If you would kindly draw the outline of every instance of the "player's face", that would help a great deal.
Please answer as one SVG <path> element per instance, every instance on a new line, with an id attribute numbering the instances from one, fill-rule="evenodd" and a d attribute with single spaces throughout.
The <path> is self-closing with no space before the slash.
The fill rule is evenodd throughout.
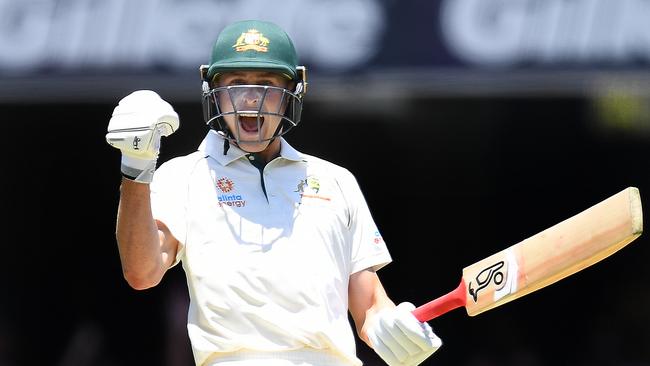
<path id="1" fill-rule="evenodd" d="M 266 148 L 278 129 L 285 111 L 287 100 L 282 89 L 287 89 L 289 82 L 284 76 L 275 73 L 255 71 L 238 71 L 221 74 L 217 80 L 217 87 L 230 87 L 219 92 L 218 98 L 219 108 L 224 115 L 224 119 L 229 129 L 242 149 L 249 152 L 259 152 Z"/>

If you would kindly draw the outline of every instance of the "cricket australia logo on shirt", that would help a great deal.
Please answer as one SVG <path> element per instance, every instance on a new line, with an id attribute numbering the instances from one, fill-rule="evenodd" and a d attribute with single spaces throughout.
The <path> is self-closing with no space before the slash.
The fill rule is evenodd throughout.
<path id="1" fill-rule="evenodd" d="M 297 184 L 296 190 L 293 192 L 297 192 L 301 197 L 316 198 L 328 201 L 331 198 L 323 196 L 319 194 L 321 187 L 320 182 L 318 178 L 313 176 L 308 176 Z"/>
<path id="2" fill-rule="evenodd" d="M 238 207 L 244 207 L 246 203 L 242 196 L 242 195 L 234 193 L 235 185 L 233 181 L 226 177 L 221 178 L 217 179 L 216 184 L 217 188 L 223 193 L 218 195 L 219 206 L 223 206 L 224 205 Z"/>

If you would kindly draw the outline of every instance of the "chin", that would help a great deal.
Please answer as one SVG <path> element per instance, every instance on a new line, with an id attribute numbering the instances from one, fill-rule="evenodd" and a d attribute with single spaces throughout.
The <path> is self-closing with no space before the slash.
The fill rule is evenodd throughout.
<path id="1" fill-rule="evenodd" d="M 239 147 L 244 151 L 253 153 L 260 152 L 264 150 L 268 147 L 269 143 L 269 141 L 264 141 L 262 142 L 241 142 L 239 143 Z"/>

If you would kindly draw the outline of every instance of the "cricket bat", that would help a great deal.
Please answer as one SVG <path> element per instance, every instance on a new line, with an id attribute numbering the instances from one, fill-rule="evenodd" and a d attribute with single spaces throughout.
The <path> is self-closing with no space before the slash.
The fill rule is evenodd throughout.
<path id="1" fill-rule="evenodd" d="M 634 240 L 642 234 L 643 226 L 642 209 L 639 191 L 636 187 L 629 187 L 587 209 L 508 248 L 464 268 L 459 286 L 449 293 L 416 308 L 413 313 L 419 321 L 429 321 L 451 310 L 464 306 L 469 316 L 474 316 L 554 283 L 574 273 L 586 268 L 611 255 Z"/>

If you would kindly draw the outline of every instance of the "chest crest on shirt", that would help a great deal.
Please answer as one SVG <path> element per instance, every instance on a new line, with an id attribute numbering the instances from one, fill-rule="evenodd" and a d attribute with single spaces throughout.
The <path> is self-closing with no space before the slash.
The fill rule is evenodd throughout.
<path id="1" fill-rule="evenodd" d="M 226 177 L 221 177 L 216 180 L 216 186 L 218 190 L 218 196 L 219 206 L 227 205 L 228 206 L 241 207 L 245 207 L 246 201 L 241 194 L 237 194 L 235 188 L 235 183 L 230 179 Z"/>
<path id="2" fill-rule="evenodd" d="M 307 176 L 306 178 L 299 181 L 294 192 L 297 192 L 301 197 L 306 198 L 315 198 L 330 201 L 330 197 L 323 196 L 321 192 L 321 185 L 320 181 L 318 177 L 312 176 Z"/>

